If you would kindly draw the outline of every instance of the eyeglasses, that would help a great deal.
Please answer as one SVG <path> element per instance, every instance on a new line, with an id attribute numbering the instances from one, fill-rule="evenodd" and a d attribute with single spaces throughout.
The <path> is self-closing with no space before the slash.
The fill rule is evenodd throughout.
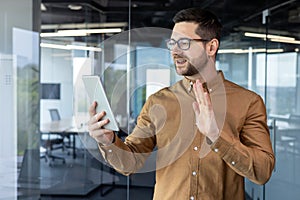
<path id="1" fill-rule="evenodd" d="M 177 40 L 171 39 L 167 39 L 166 42 L 167 47 L 169 50 L 173 50 L 176 44 L 177 44 L 180 49 L 183 50 L 188 50 L 190 47 L 191 41 L 194 41 L 207 42 L 211 40 L 203 39 L 196 39 L 184 38 L 180 38 L 180 39 L 176 41 Z"/>

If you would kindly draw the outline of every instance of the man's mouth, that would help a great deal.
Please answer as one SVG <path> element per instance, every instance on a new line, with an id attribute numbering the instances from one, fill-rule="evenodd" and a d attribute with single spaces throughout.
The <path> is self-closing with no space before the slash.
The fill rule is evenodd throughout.
<path id="1" fill-rule="evenodd" d="M 182 65 L 186 63 L 187 61 L 187 59 L 183 58 L 175 58 L 175 61 L 176 65 Z"/>

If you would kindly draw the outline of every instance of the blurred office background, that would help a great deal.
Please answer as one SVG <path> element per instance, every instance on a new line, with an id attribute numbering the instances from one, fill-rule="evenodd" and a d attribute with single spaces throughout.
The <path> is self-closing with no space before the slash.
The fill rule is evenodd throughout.
<path id="1" fill-rule="evenodd" d="M 226 1 L 214 0 L 87 0 L 0 0 L 0 134 L 0 199 L 114 199 L 123 200 L 152 199 L 153 187 L 155 179 L 151 166 L 140 173 L 126 177 L 111 169 L 103 160 L 97 149 L 97 145 L 89 137 L 86 130 L 89 101 L 81 79 L 82 75 L 92 74 L 99 75 L 104 84 L 111 105 L 121 129 L 120 137 L 124 137 L 132 128 L 143 104 L 149 95 L 161 88 L 172 84 L 181 79 L 175 73 L 172 61 L 164 43 L 165 39 L 169 37 L 173 25 L 172 18 L 176 12 L 184 8 L 196 6 L 209 9 L 218 15 L 224 26 L 223 37 L 217 59 L 217 68 L 223 71 L 226 78 L 261 95 L 266 103 L 271 138 L 276 157 L 276 165 L 271 179 L 266 185 L 258 186 L 245 179 L 246 185 L 247 199 L 260 200 L 298 199 L 300 195 L 300 71 L 300 2 L 296 0 L 256 0 L 252 1 L 230 0 Z M 50 112 L 53 108 L 57 114 Z"/>

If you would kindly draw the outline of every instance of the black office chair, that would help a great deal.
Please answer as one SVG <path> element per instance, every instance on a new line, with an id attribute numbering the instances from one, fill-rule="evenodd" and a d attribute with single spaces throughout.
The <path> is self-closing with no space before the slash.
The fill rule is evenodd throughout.
<path id="1" fill-rule="evenodd" d="M 41 158 L 45 158 L 46 162 L 48 162 L 49 166 L 51 166 L 53 165 L 53 161 L 56 159 L 62 160 L 63 163 L 65 163 L 65 158 L 60 156 L 54 155 L 52 150 L 61 149 L 64 151 L 66 147 L 65 146 L 64 137 L 63 133 L 41 133 L 41 139 L 40 139 L 42 148 L 45 148 L 45 153 L 44 151 L 41 155 Z M 49 109 L 51 120 L 54 121 L 60 120 L 60 116 L 58 110 L 56 109 Z"/>
<path id="2" fill-rule="evenodd" d="M 71 148 L 71 141 L 70 136 L 69 134 L 59 133 L 63 138 L 63 149 L 65 152 L 66 150 L 69 156 L 70 152 L 69 153 L 68 148 Z M 57 121 L 61 120 L 61 119 L 58 109 L 49 109 L 50 115 L 52 121 Z"/>
<path id="3" fill-rule="evenodd" d="M 42 152 L 41 150 L 41 154 L 40 158 L 44 158 L 47 163 L 48 161 L 49 166 L 52 166 L 55 159 L 62 160 L 63 165 L 66 162 L 64 157 L 58 156 L 53 154 L 53 150 L 59 149 L 63 149 L 63 138 L 57 134 L 55 138 L 54 138 L 52 133 L 42 133 L 41 136 L 41 140 L 40 141 L 41 145 L 45 150 L 45 152 Z M 45 137 L 42 136 L 43 135 L 45 135 Z"/>
<path id="4" fill-rule="evenodd" d="M 61 120 L 61 119 L 58 109 L 49 109 L 50 115 L 52 121 L 57 121 Z"/>

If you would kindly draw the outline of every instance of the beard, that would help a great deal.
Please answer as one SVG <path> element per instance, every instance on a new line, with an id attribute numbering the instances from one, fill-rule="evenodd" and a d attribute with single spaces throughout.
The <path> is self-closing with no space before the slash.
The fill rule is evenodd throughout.
<path id="1" fill-rule="evenodd" d="M 178 75 L 187 76 L 192 76 L 197 74 L 201 74 L 203 69 L 204 70 L 207 67 L 209 63 L 209 59 L 207 56 L 207 54 L 203 53 L 196 57 L 195 58 L 191 57 L 190 58 L 186 56 L 182 55 L 177 55 L 173 56 L 173 58 L 175 66 L 176 71 Z"/>
<path id="2" fill-rule="evenodd" d="M 189 62 L 188 62 L 184 65 L 187 65 L 183 68 L 181 67 L 177 67 L 175 62 L 175 68 L 178 75 L 187 76 L 192 76 L 199 73 L 199 70 L 193 65 Z"/>
<path id="3" fill-rule="evenodd" d="M 187 76 L 192 76 L 199 73 L 198 69 L 195 69 L 197 68 L 193 65 L 189 63 L 188 64 L 187 70 L 185 74 L 182 75 Z"/>

